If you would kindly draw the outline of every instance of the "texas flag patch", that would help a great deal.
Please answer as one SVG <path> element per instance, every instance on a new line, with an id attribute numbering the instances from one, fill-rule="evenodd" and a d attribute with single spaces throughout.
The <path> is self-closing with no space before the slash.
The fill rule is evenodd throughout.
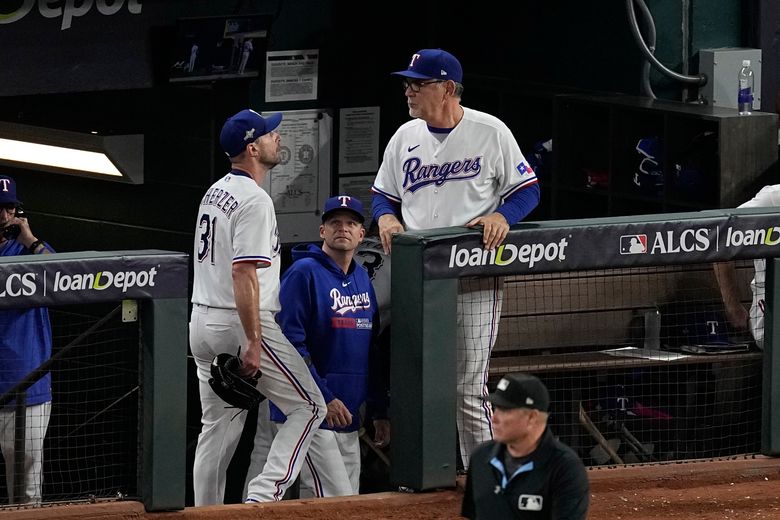
<path id="1" fill-rule="evenodd" d="M 533 169 L 528 165 L 524 162 L 522 162 L 517 166 L 517 170 L 522 174 L 529 174 L 533 175 L 534 173 Z"/>

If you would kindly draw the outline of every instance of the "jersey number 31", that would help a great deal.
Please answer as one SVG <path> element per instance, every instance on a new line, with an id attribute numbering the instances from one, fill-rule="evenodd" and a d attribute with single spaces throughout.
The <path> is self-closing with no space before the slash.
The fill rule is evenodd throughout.
<path id="1" fill-rule="evenodd" d="M 210 218 L 208 214 L 204 213 L 199 220 L 199 227 L 201 231 L 198 252 L 198 261 L 203 262 L 208 256 L 210 259 L 210 263 L 214 265 L 214 252 L 213 243 L 215 238 L 216 222 L 216 217 L 212 217 Z"/>

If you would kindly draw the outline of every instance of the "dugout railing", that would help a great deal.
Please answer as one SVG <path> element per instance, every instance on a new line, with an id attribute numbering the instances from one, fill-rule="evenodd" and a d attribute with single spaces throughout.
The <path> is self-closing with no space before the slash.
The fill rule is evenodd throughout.
<path id="1" fill-rule="evenodd" d="M 522 281 L 525 276 L 571 274 L 617 269 L 639 271 L 681 266 L 675 277 L 695 277 L 688 265 L 710 266 L 715 262 L 766 258 L 766 311 L 764 348 L 714 357 L 692 356 L 671 361 L 624 359 L 605 354 L 602 350 L 578 352 L 572 364 L 573 355 L 562 356 L 559 364 L 554 353 L 515 352 L 496 361 L 492 374 L 522 370 L 531 372 L 561 370 L 577 371 L 660 365 L 667 371 L 701 363 L 720 367 L 730 361 L 759 364 L 759 377 L 745 376 L 745 380 L 760 386 L 759 432 L 755 445 L 764 455 L 780 454 L 780 433 L 774 425 L 780 418 L 780 400 L 774 397 L 779 389 L 775 375 L 780 360 L 773 353 L 778 327 L 774 303 L 778 295 L 777 258 L 780 254 L 780 213 L 767 209 L 725 210 L 596 219 L 522 223 L 513 227 L 503 245 L 493 252 L 483 251 L 480 231 L 463 228 L 448 228 L 399 234 L 394 237 L 392 290 L 393 318 L 390 389 L 393 426 L 391 481 L 395 485 L 421 490 L 454 486 L 457 458 L 455 398 L 456 351 L 455 346 L 457 279 L 465 277 L 518 277 Z M 585 430 L 589 420 L 577 425 L 578 410 L 566 410 L 571 417 L 567 427 Z M 566 396 L 565 401 L 583 406 L 577 396 Z M 572 295 L 558 294 L 550 297 L 562 299 Z M 576 327 L 562 322 L 558 328 Z"/>
<path id="2" fill-rule="evenodd" d="M 136 367 L 126 371 L 137 380 L 130 382 L 131 389 L 102 410 L 92 412 L 88 420 L 68 429 L 76 431 L 131 394 L 138 394 L 135 408 L 123 411 L 133 415 L 126 419 L 135 424 L 134 440 L 123 447 L 131 453 L 122 453 L 121 460 L 130 460 L 136 470 L 134 487 L 140 499 L 148 511 L 183 509 L 185 500 L 186 390 L 188 256 L 183 253 L 155 250 L 63 253 L 47 255 L 29 255 L 0 258 L 0 310 L 41 307 L 58 310 L 95 305 L 111 308 L 100 318 L 88 318 L 73 340 L 66 345 L 55 345 L 52 357 L 0 397 L 0 404 L 17 408 L 18 416 L 16 431 L 24 436 L 25 390 L 47 371 L 57 370 L 61 361 L 91 335 L 95 334 L 109 322 L 119 320 L 137 323 L 137 334 L 131 335 L 131 342 L 119 341 L 120 348 L 132 348 Z M 18 498 L 22 461 L 4 461 L 16 467 L 15 489 L 7 490 Z M 122 432 L 95 431 L 94 440 L 98 448 L 108 435 L 121 436 Z M 82 489 L 78 496 L 59 495 L 57 502 L 85 495 Z M 88 399 L 90 393 L 100 389 L 91 387 L 89 391 L 73 394 Z M 85 467 L 79 470 L 95 474 L 103 469 Z M 24 440 L 18 434 L 15 439 L 17 447 L 24 447 Z M 59 405 L 56 385 L 53 394 L 54 408 Z M 102 367 L 98 363 L 91 371 L 100 372 Z M 93 499 L 105 498 L 88 492 Z M 44 443 L 44 465 L 48 455 Z M 43 503 L 48 502 L 44 487 Z"/>

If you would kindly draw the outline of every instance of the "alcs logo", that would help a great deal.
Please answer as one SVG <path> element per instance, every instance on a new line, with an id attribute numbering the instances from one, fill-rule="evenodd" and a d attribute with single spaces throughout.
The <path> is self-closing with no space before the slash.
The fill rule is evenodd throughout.
<path id="1" fill-rule="evenodd" d="M 117 13 L 123 6 L 125 0 L 84 0 L 80 2 L 76 0 L 64 0 L 64 4 L 57 7 L 51 6 L 63 3 L 50 0 L 38 0 L 38 12 L 45 18 L 55 18 L 62 17 L 61 30 L 69 29 L 74 18 L 81 17 L 91 10 L 94 4 L 101 15 L 110 16 Z M 10 24 L 22 19 L 31 12 L 36 3 L 36 0 L 23 0 L 22 5 L 13 12 L 5 13 L 0 12 L 0 24 Z M 140 14 L 142 10 L 141 0 L 128 0 L 127 9 L 132 14 Z"/>
<path id="2" fill-rule="evenodd" d="M 706 251 L 710 248 L 709 229 L 705 228 L 686 229 L 678 233 L 672 230 L 656 232 L 651 240 L 646 234 L 624 235 L 620 236 L 620 254 L 624 255 L 649 253 L 650 254 L 663 254 L 699 251 Z"/>
<path id="3" fill-rule="evenodd" d="M 0 284 L 0 298 L 9 297 L 30 296 L 36 293 L 36 286 L 35 281 L 36 277 L 36 273 L 23 273 L 25 274 L 13 273 L 6 279 L 4 284 Z"/>

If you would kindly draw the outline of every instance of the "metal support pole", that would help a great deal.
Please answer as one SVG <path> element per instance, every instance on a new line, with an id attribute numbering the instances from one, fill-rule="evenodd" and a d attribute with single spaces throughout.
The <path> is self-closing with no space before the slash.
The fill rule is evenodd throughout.
<path id="1" fill-rule="evenodd" d="M 25 456 L 26 432 L 26 392 L 20 392 L 16 394 L 15 419 L 14 453 L 13 468 L 14 476 L 13 485 L 13 489 L 8 491 L 13 498 L 13 503 L 19 504 L 25 502 L 24 498 L 26 486 Z"/>
<path id="2" fill-rule="evenodd" d="M 772 258 L 766 258 L 765 300 L 764 345 L 763 376 L 763 390 L 762 449 L 763 455 L 776 456 L 780 455 L 780 430 L 777 425 L 780 420 L 780 378 L 780 356 L 775 352 L 780 343 L 776 338 L 780 330 L 780 316 L 777 311 L 778 299 L 780 295 L 780 276 L 778 276 L 780 264 L 780 259 Z"/>

